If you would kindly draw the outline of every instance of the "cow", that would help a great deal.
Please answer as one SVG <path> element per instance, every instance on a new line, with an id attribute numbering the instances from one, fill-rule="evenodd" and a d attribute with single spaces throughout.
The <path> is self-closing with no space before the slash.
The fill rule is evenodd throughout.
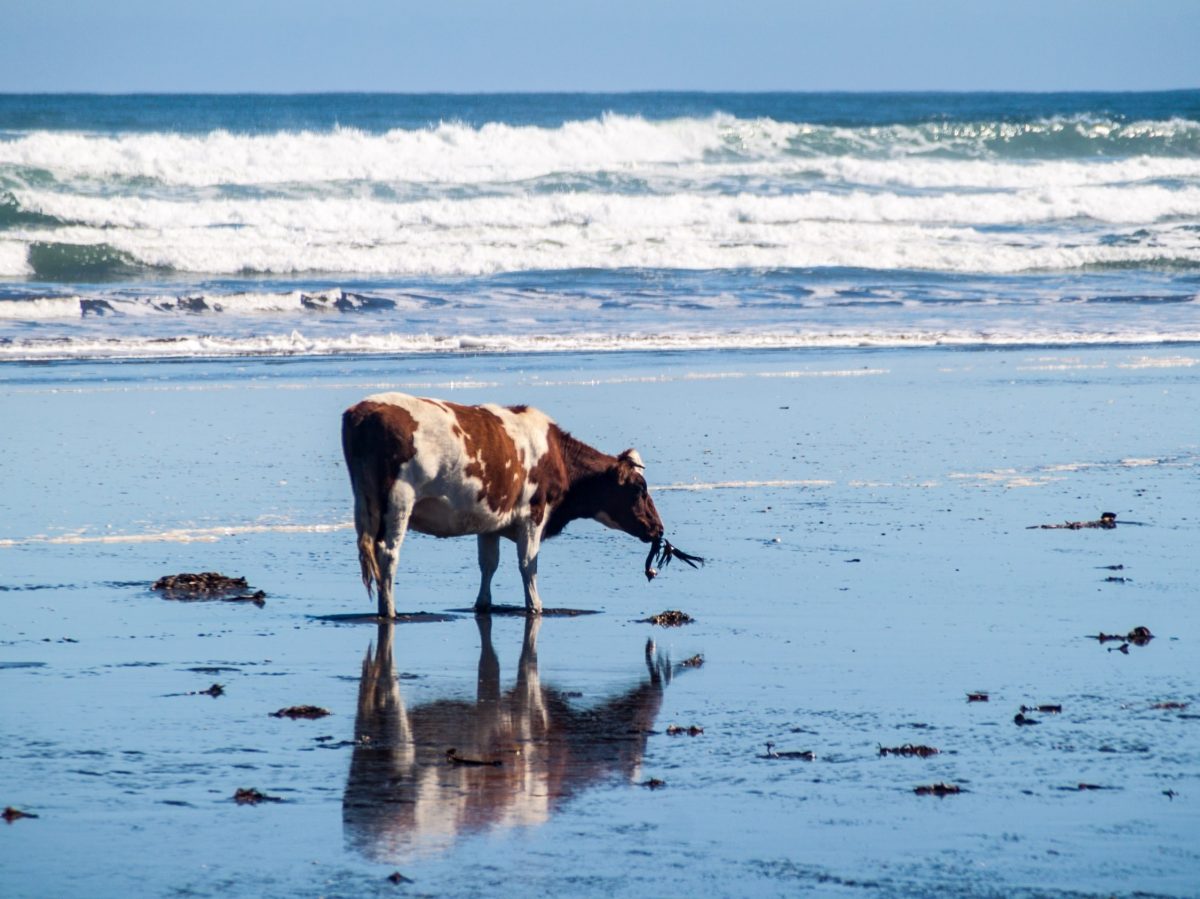
<path id="1" fill-rule="evenodd" d="M 661 568 L 674 556 L 694 566 L 703 559 L 683 553 L 664 540 L 664 528 L 641 471 L 645 467 L 636 449 L 609 456 L 573 437 L 543 413 L 529 406 L 466 405 L 392 392 L 370 396 L 344 411 L 341 441 L 354 495 L 354 517 L 362 579 L 369 595 L 375 586 L 380 618 L 394 618 L 393 582 L 401 546 L 408 529 L 439 537 L 477 535 L 481 582 L 474 609 L 478 614 L 491 611 L 491 580 L 498 566 L 501 536 L 516 542 L 527 615 L 543 611 L 536 578 L 541 540 L 557 535 L 574 519 L 590 518 L 652 544 L 645 564 L 646 578 L 654 578 L 655 555 Z"/>

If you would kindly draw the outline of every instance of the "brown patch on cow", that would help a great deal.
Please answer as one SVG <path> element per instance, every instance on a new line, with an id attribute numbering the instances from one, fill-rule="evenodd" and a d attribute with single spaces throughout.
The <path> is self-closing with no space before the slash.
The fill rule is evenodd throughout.
<path id="1" fill-rule="evenodd" d="M 380 575 L 375 556 L 375 543 L 384 537 L 384 518 L 389 496 L 401 467 L 415 456 L 414 435 L 419 425 L 407 409 L 398 405 L 367 400 L 352 406 L 343 414 L 342 437 L 343 452 L 355 497 L 355 520 L 359 558 L 363 582 L 369 593 L 373 583 L 378 584 Z"/>
<path id="2" fill-rule="evenodd" d="M 445 403 L 439 400 L 423 397 L 418 397 L 417 401 L 431 405 L 449 414 L 451 411 L 450 407 Z"/>
<path id="3" fill-rule="evenodd" d="M 372 493 L 383 499 L 390 493 L 400 468 L 416 455 L 414 436 L 419 424 L 409 411 L 402 406 L 371 401 L 363 401 L 348 409 L 343 416 L 343 450 L 352 478 L 361 477 Z"/>
<path id="4" fill-rule="evenodd" d="M 524 479 L 519 468 L 515 469 L 516 477 L 511 476 L 520 459 L 515 443 L 498 415 L 485 408 L 447 403 L 447 407 L 458 423 L 452 427 L 463 443 L 464 453 L 469 462 L 464 469 L 465 475 L 479 480 L 482 486 L 476 498 L 481 502 L 486 502 L 491 511 L 500 515 L 511 513 L 517 505 L 524 487 Z"/>
<path id="5" fill-rule="evenodd" d="M 537 488 L 535 496 L 535 520 L 540 521 L 540 516 L 548 512 L 550 516 L 543 537 L 555 537 L 573 520 L 592 517 L 605 508 L 606 501 L 612 496 L 615 483 L 612 474 L 618 459 L 581 442 L 552 422 L 547 433 L 549 450 L 530 471 L 530 480 Z"/>

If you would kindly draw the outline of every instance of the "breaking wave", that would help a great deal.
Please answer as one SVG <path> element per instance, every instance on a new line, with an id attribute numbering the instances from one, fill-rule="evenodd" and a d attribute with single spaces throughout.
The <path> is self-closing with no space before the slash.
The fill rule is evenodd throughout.
<path id="1" fill-rule="evenodd" d="M 156 132 L 111 135 L 63 131 L 34 131 L 0 143 L 0 166 L 48 170 L 60 178 L 145 178 L 163 184 L 202 185 L 345 181 L 470 183 L 523 181 L 563 172 L 616 171 L 638 167 L 703 163 L 769 162 L 802 166 L 821 158 L 1004 160 L 1149 157 L 1160 161 L 1194 161 L 1200 154 L 1200 123 L 1187 119 L 1130 122 L 1088 115 L 1026 121 L 933 122 L 850 127 L 759 118 L 744 119 L 720 113 L 704 117 L 651 120 L 635 115 L 610 114 L 549 127 L 493 122 L 477 126 L 454 122 L 375 133 L 353 128 L 246 135 L 219 130 L 200 135 Z"/>
<path id="2" fill-rule="evenodd" d="M 1005 119 L 845 125 L 800 122 L 717 113 L 661 119 L 613 113 L 551 125 L 447 122 L 375 132 L 356 128 L 238 133 L 28 131 L 0 140 L 0 276 L 59 282 L 149 278 L 168 273 L 224 275 L 360 274 L 368 276 L 474 276 L 499 272 L 637 268 L 728 269 L 834 267 L 992 273 L 1130 266 L 1190 269 L 1200 264 L 1200 235 L 1185 226 L 1200 219 L 1200 123 L 1187 118 L 1128 120 L 1089 113 L 1010 122 Z"/>

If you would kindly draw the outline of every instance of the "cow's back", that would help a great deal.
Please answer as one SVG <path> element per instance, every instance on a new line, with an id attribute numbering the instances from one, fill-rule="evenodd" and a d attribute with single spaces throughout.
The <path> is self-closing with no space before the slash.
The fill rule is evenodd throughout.
<path id="1" fill-rule="evenodd" d="M 412 487 L 416 504 L 412 524 L 415 529 L 445 536 L 501 529 L 527 512 L 536 486 L 531 483 L 530 471 L 549 451 L 550 418 L 531 407 L 469 406 L 393 392 L 371 395 L 347 412 L 362 422 L 360 429 L 390 445 L 385 455 L 391 471 L 389 485 L 399 479 Z"/>

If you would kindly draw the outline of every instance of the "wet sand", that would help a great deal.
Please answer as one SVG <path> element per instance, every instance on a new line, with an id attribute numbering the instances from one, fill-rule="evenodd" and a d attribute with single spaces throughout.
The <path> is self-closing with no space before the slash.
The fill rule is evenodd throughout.
<path id="1" fill-rule="evenodd" d="M 1200 354 L 1189 347 L 405 358 L 5 366 L 0 372 L 4 420 L 0 507 L 0 803 L 40 816 L 0 825 L 4 895 L 606 895 L 1195 895 L 1200 873 L 1200 699 L 1195 551 L 1200 503 Z M 343 407 L 378 389 L 538 405 L 579 437 L 612 452 L 637 447 L 672 542 L 710 560 L 701 572 L 675 564 L 649 585 L 642 575 L 643 546 L 594 524 L 577 523 L 544 547 L 539 578 L 546 605 L 601 612 L 529 623 L 511 616 L 397 623 L 321 619 L 372 611 L 358 579 L 337 423 Z M 405 545 L 396 592 L 402 612 L 444 612 L 470 605 L 477 583 L 473 541 L 411 537 Z M 266 604 L 168 601 L 148 588 L 162 574 L 213 570 L 245 577 Z M 497 602 L 520 602 L 520 580 L 509 548 L 494 582 Z M 1115 529 L 1028 529 L 1036 525 L 1095 519 L 1116 512 Z M 1088 639 L 1141 626 L 1156 635 L 1146 646 Z M 271 717 L 271 712 L 308 703 L 332 712 L 316 721 Z M 636 621 L 673 608 L 696 621 L 673 629 Z M 907 743 L 940 749 L 928 758 L 879 754 Z M 242 787 L 284 800 L 238 805 Z M 958 785 L 955 796 L 917 795 L 918 786 Z"/>

